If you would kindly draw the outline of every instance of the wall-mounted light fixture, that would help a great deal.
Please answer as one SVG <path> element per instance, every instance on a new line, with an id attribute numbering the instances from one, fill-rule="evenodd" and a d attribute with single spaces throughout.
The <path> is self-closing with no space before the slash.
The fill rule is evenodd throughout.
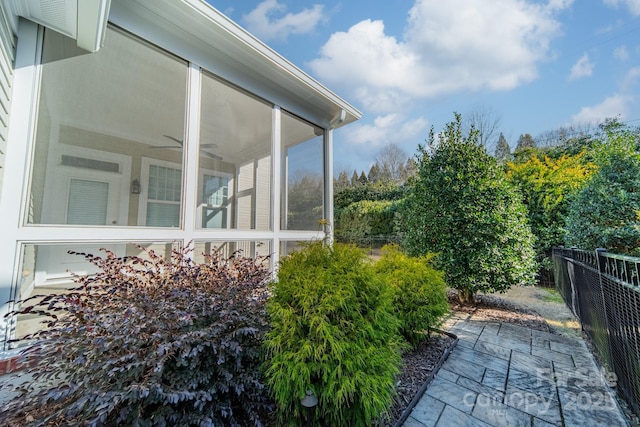
<path id="1" fill-rule="evenodd" d="M 130 189 L 130 193 L 133 194 L 140 194 L 141 190 L 141 185 L 139 180 L 138 179 L 134 179 L 131 183 Z"/>

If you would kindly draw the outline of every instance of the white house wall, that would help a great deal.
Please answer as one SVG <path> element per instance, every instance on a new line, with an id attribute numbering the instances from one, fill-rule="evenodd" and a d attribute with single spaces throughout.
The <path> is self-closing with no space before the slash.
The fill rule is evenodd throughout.
<path id="1" fill-rule="evenodd" d="M 149 64 L 132 64 L 109 51 L 109 37 L 99 53 L 85 53 L 61 43 L 59 51 L 43 49 L 48 30 L 26 20 L 7 15 L 2 1 L 0 5 L 0 221 L 2 228 L 0 243 L 0 351 L 7 348 L 6 339 L 16 336 L 15 318 L 6 319 L 3 314 L 16 307 L 4 302 L 29 295 L 38 286 L 68 286 L 67 267 L 89 273 L 81 258 L 68 256 L 67 250 L 94 251 L 102 246 L 127 255 L 141 254 L 131 242 L 142 244 L 167 256 L 172 247 L 192 245 L 199 254 L 220 247 L 226 254 L 241 248 L 246 256 L 271 255 L 271 268 L 276 266 L 282 249 L 288 251 L 300 242 L 319 238 L 318 224 L 290 230 L 280 218 L 287 215 L 287 174 L 281 170 L 289 165 L 288 150 L 309 141 L 323 152 L 311 159 L 313 170 L 328 178 L 332 166 L 330 156 L 331 129 L 327 127 L 336 111 L 350 111 L 347 122 L 358 120 L 359 112 L 311 79 L 261 44 L 248 37 L 250 47 L 229 38 L 224 44 L 227 51 L 241 50 L 230 69 L 223 58 L 186 33 L 194 29 L 167 30 L 147 16 L 123 17 L 129 0 L 114 0 L 118 28 L 111 27 L 112 40 L 123 37 L 140 42 L 130 53 L 150 49 L 174 59 L 187 78 L 171 87 L 184 89 L 184 94 L 162 102 L 136 99 L 133 89 L 120 95 L 126 102 L 119 102 L 110 89 L 116 80 L 137 88 L 127 75 L 113 77 L 113 72 L 162 73 L 161 65 L 155 70 L 141 70 Z M 180 171 L 180 200 L 161 200 L 179 204 L 180 218 L 174 225 L 148 226 L 143 198 L 149 190 L 150 163 Z M 70 208 L 73 181 L 107 181 L 117 198 L 103 223 L 72 223 L 69 219 L 85 217 Z M 229 181 L 229 204 L 226 225 L 203 225 L 201 209 L 217 206 L 203 190 L 204 175 L 226 177 Z M 96 63 L 99 57 L 127 65 L 108 69 L 97 63 L 106 80 L 86 81 L 91 69 L 82 70 L 64 64 Z M 251 81 L 244 87 L 242 72 L 233 73 L 239 57 L 250 61 L 244 67 L 271 67 L 266 74 L 250 69 Z M 197 25 L 222 25 L 203 2 L 204 15 L 198 15 Z M 311 208 L 326 207 L 316 218 L 326 217 L 330 182 L 324 182 L 324 200 L 316 200 Z M 212 77 L 223 88 L 206 97 L 204 88 Z M 157 0 L 168 8 L 199 4 L 197 0 L 178 2 Z M 118 163 L 117 172 L 99 168 L 91 169 L 92 162 Z M 218 60 L 234 82 L 222 81 L 216 71 Z M 134 13 L 147 3 L 131 0 Z M 70 73 L 77 76 L 64 81 L 64 87 L 55 84 Z M 157 111 L 172 104 L 180 107 L 175 111 Z M 134 191 L 133 181 L 140 180 L 141 192 Z M 169 54 L 156 47 L 177 48 Z M 276 94 L 280 82 L 289 88 Z M 234 92 L 243 95 L 225 97 L 225 93 Z M 138 134 L 136 124 L 145 124 Z M 146 91 L 160 97 L 158 90 Z M 61 37 L 52 33 L 49 41 Z M 130 104 L 135 111 L 126 113 Z M 232 27 L 234 35 L 242 31 Z"/>
<path id="2" fill-rule="evenodd" d="M 9 116 L 11 105 L 13 78 L 13 66 L 15 55 L 16 39 L 4 1 L 0 5 L 0 197 L 2 196 L 1 192 L 4 176 L 8 134 Z"/>

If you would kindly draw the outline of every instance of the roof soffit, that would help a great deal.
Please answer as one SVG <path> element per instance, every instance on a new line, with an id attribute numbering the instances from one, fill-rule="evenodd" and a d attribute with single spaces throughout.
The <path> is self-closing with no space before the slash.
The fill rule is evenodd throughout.
<path id="1" fill-rule="evenodd" d="M 342 110 L 346 112 L 344 121 L 334 127 L 342 126 L 361 118 L 359 111 L 212 7 L 200 0 L 112 0 L 111 11 L 111 21 L 188 60 L 195 63 L 227 80 L 324 127 L 329 127 Z"/>

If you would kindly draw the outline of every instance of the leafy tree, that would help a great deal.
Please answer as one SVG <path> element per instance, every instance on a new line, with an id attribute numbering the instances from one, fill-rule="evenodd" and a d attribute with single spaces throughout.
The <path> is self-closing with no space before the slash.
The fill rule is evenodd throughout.
<path id="1" fill-rule="evenodd" d="M 616 120 L 603 124 L 604 139 L 595 145 L 595 160 L 598 170 L 571 203 L 567 220 L 566 244 L 588 249 L 603 247 L 610 251 L 636 255 L 640 255 L 640 156 L 639 152 L 640 140 L 639 132 L 623 127 Z"/>
<path id="2" fill-rule="evenodd" d="M 528 284 L 533 282 L 535 267 L 532 235 L 527 220 L 526 210 L 514 188 L 506 181 L 504 173 L 495 161 L 479 143 L 477 131 L 472 127 L 468 135 L 464 137 L 461 128 L 461 116 L 456 113 L 454 122 L 449 123 L 437 139 L 432 128 L 427 146 L 419 145 L 418 162 L 418 173 L 407 199 L 406 207 L 409 211 L 404 217 L 404 244 L 410 255 L 424 255 L 437 252 L 437 266 L 445 271 L 445 281 L 457 290 L 460 300 L 465 303 L 473 302 L 475 293 L 479 291 L 503 291 L 516 284 Z"/>
<path id="3" fill-rule="evenodd" d="M 577 193 L 593 172 L 594 168 L 593 164 L 585 160 L 586 156 L 584 151 L 576 155 L 563 155 L 559 158 L 554 158 L 547 156 L 534 156 L 524 163 L 508 163 L 507 175 L 510 182 L 517 186 L 528 209 L 530 226 L 536 238 L 535 250 L 541 267 L 540 278 L 550 277 L 552 246 L 563 245 L 565 232 L 564 223 L 568 213 L 569 199 Z"/>
<path id="4" fill-rule="evenodd" d="M 510 147 L 506 139 L 502 133 L 500 133 L 496 147 L 495 151 L 494 156 L 499 162 L 503 163 L 510 160 L 511 156 Z"/>

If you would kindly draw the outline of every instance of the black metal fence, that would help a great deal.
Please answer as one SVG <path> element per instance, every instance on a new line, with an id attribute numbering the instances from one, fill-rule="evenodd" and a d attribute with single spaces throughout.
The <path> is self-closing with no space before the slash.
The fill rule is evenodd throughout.
<path id="1" fill-rule="evenodd" d="M 570 248 L 554 248 L 553 256 L 556 287 L 562 295 L 566 303 L 580 320 L 583 329 L 590 339 L 600 359 L 611 372 L 615 373 L 618 392 L 627 402 L 635 413 L 640 414 L 640 258 L 611 254 L 602 249 L 593 252 Z"/>

